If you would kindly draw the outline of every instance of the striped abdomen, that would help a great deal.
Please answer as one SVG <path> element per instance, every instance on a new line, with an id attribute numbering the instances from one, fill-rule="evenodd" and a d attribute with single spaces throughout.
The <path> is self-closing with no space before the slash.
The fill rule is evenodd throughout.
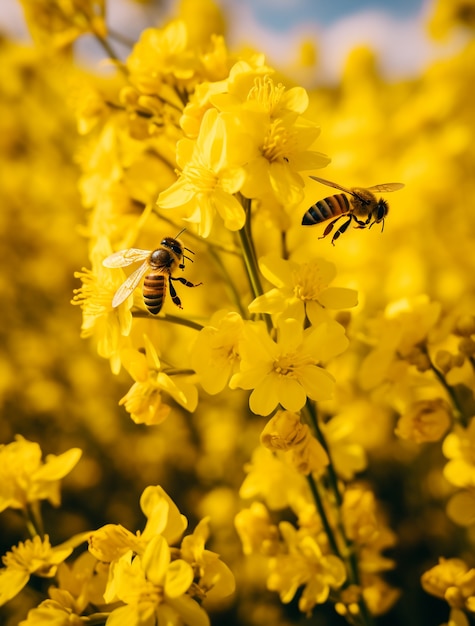
<path id="1" fill-rule="evenodd" d="M 166 293 L 166 282 L 169 277 L 161 273 L 151 273 L 145 276 L 143 286 L 143 295 L 144 303 L 149 312 L 154 315 L 158 314 L 162 308 Z"/>
<path id="2" fill-rule="evenodd" d="M 302 225 L 312 225 L 320 223 L 337 216 L 350 212 L 350 203 L 347 196 L 344 194 L 335 194 L 317 202 L 304 214 L 302 221 Z"/>

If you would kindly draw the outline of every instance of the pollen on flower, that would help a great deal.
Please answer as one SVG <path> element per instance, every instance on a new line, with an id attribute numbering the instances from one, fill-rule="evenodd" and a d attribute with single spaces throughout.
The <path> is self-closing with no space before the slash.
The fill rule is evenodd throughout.
<path id="1" fill-rule="evenodd" d="M 286 354 L 283 354 L 274 360 L 273 368 L 274 372 L 280 376 L 292 378 L 298 378 L 300 374 L 299 370 L 308 366 L 316 365 L 316 361 L 307 355 L 300 355 L 297 353 L 290 353 Z"/>
<path id="2" fill-rule="evenodd" d="M 83 309 L 85 314 L 96 317 L 107 313 L 112 310 L 112 299 L 117 287 L 112 286 L 108 289 L 104 284 L 92 270 L 83 267 L 82 270 L 74 273 L 74 278 L 79 278 L 82 282 L 82 286 L 74 290 L 74 295 L 71 304 L 78 305 Z"/>
<path id="3" fill-rule="evenodd" d="M 185 166 L 183 173 L 184 178 L 197 193 L 212 193 L 217 187 L 219 180 L 217 175 L 211 169 L 195 164 L 190 164 Z"/>
<path id="4" fill-rule="evenodd" d="M 47 536 L 43 541 L 37 534 L 33 539 L 20 542 L 2 557 L 2 561 L 5 566 L 9 568 L 30 571 L 34 571 L 31 566 L 34 562 L 37 566 L 40 562 L 48 560 L 51 550 L 51 545 Z"/>
<path id="5" fill-rule="evenodd" d="M 271 163 L 278 161 L 282 161 L 286 156 L 294 151 L 296 146 L 294 135 L 289 130 L 281 119 L 277 119 L 270 123 L 268 132 L 261 148 L 263 156 Z"/>
<path id="6" fill-rule="evenodd" d="M 268 75 L 263 77 L 257 77 L 254 82 L 254 86 L 250 89 L 247 100 L 257 102 L 263 109 L 271 114 L 280 102 L 285 89 L 285 87 L 280 83 L 276 85 Z"/>
<path id="7" fill-rule="evenodd" d="M 294 289 L 294 293 L 296 297 L 303 301 L 308 301 L 317 300 L 323 290 L 328 287 L 328 282 L 319 270 L 319 266 L 315 263 L 310 264 L 306 263 L 293 271 Z"/>

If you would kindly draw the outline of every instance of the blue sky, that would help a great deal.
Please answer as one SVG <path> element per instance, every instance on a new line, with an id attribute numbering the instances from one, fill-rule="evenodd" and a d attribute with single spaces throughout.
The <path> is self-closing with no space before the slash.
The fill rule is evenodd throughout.
<path id="1" fill-rule="evenodd" d="M 426 22 L 435 0 L 214 0 L 225 9 L 228 19 L 228 43 L 232 49 L 247 45 L 264 52 L 270 63 L 284 70 L 293 71 L 297 64 L 298 52 L 302 40 L 315 41 L 319 56 L 318 79 L 321 83 L 338 81 L 348 53 L 355 47 L 363 45 L 371 47 L 376 53 L 381 71 L 389 77 L 399 78 L 415 75 L 433 59 L 445 55 L 444 50 L 427 38 Z M 143 28 L 161 23 L 157 6 L 167 5 L 166 14 L 170 17 L 177 0 L 165 0 L 153 7 L 153 2 L 148 6 L 129 0 L 108 0 L 110 22 L 115 30 L 133 38 L 138 36 Z M 0 28 L 13 36 L 26 38 L 19 0 L 0 0 Z M 97 66 L 99 51 L 93 42 L 85 40 L 81 45 L 80 50 L 87 62 Z M 296 76 L 306 87 L 306 76 Z"/>
<path id="2" fill-rule="evenodd" d="M 324 25 L 333 23 L 342 17 L 373 9 L 386 11 L 391 15 L 398 18 L 407 17 L 417 14 L 423 5 L 423 0 L 227 0 L 220 0 L 225 4 L 231 3 L 248 5 L 253 11 L 256 18 L 261 22 L 276 30 L 281 31 L 307 20 L 317 21 Z"/>

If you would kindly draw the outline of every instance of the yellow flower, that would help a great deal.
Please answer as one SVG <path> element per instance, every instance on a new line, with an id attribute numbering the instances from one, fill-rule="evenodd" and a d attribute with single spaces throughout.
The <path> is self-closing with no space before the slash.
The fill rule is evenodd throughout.
<path id="1" fill-rule="evenodd" d="M 444 468 L 444 476 L 449 482 L 457 487 L 475 487 L 475 419 L 471 419 L 467 430 L 457 425 L 456 425 L 451 433 L 448 434 L 443 443 L 442 450 L 445 457 L 450 459 Z"/>
<path id="2" fill-rule="evenodd" d="M 140 499 L 140 507 L 147 519 L 146 525 L 141 535 L 142 539 L 147 540 L 157 534 L 159 534 L 165 538 L 170 545 L 179 540 L 186 528 L 188 523 L 186 517 L 182 515 L 174 502 L 161 486 L 148 486 L 143 492 Z"/>
<path id="3" fill-rule="evenodd" d="M 291 317 L 303 323 L 306 314 L 312 324 L 316 325 L 326 318 L 326 309 L 344 309 L 356 306 L 357 302 L 357 292 L 351 289 L 328 286 L 336 276 L 336 269 L 333 263 L 328 262 L 323 259 L 314 259 L 310 262 L 300 265 L 294 262 L 282 259 L 276 256 L 269 256 L 261 259 L 259 265 L 263 276 L 276 287 L 253 301 L 249 306 L 249 310 L 253 313 L 281 314 L 286 317 Z"/>
<path id="4" fill-rule="evenodd" d="M 450 497 L 446 508 L 447 516 L 453 521 L 460 526 L 469 527 L 475 525 L 475 490 L 473 487 L 466 490 L 461 490 Z"/>
<path id="5" fill-rule="evenodd" d="M 108 524 L 91 533 L 88 539 L 89 544 L 88 550 L 97 560 L 105 563 L 109 563 L 119 558 L 131 549 L 137 550 L 139 544 L 138 537 L 119 524 Z"/>
<path id="6" fill-rule="evenodd" d="M 55 2 L 48 0 L 21 0 L 29 28 L 37 44 L 45 46 L 52 46 L 60 48 L 70 45 L 81 35 L 88 32 L 97 33 L 100 37 L 105 37 L 106 33 L 104 0 L 63 0 Z"/>
<path id="7" fill-rule="evenodd" d="M 84 626 L 84 619 L 77 615 L 71 607 L 67 607 L 55 600 L 49 599 L 40 603 L 39 606 L 30 610 L 26 619 L 21 621 L 18 626 Z"/>
<path id="8" fill-rule="evenodd" d="M 252 85 L 255 77 L 272 73 L 272 69 L 265 65 L 264 54 L 255 54 L 247 60 L 240 60 L 233 65 L 228 72 L 228 65 L 229 59 L 223 42 L 218 38 L 214 41 L 218 54 L 221 50 L 221 64 L 226 67 L 226 71 L 221 71 L 218 79 L 213 82 L 203 82 L 196 85 L 194 92 L 190 95 L 190 99 L 184 110 L 180 123 L 182 129 L 187 137 L 194 138 L 198 137 L 201 122 L 206 111 L 211 108 L 215 108 L 215 102 L 219 106 L 221 94 L 231 94 L 236 96 L 236 102 L 242 102 Z M 206 66 L 206 59 L 202 60 Z"/>
<path id="9" fill-rule="evenodd" d="M 337 415 L 324 424 L 321 424 L 321 428 L 330 450 L 331 459 L 338 476 L 347 481 L 354 479 L 355 473 L 363 471 L 367 465 L 367 460 L 365 450 L 360 443 L 354 441 L 356 427 L 353 421 L 348 417 L 341 415 Z"/>
<path id="10" fill-rule="evenodd" d="M 249 555 L 255 553 L 260 553 L 264 555 L 275 555 L 279 550 L 279 535 L 277 526 L 271 523 L 269 513 L 265 505 L 260 502 L 253 502 L 249 508 L 241 510 L 235 517 L 235 526 L 242 544 L 244 554 Z"/>
<path id="11" fill-rule="evenodd" d="M 239 354 L 238 349 L 239 341 L 244 324 L 240 314 L 232 312 L 219 311 L 212 316 L 209 324 L 200 331 L 192 348 L 191 361 L 193 368 L 199 376 L 200 382 L 205 391 L 211 394 L 216 394 L 222 391 L 239 364 Z"/>
<path id="12" fill-rule="evenodd" d="M 417 443 L 427 442 L 431 442 L 440 440 L 451 425 L 451 414 L 450 407 L 446 401 L 439 398 L 431 400 L 423 400 L 414 402 L 404 414 L 399 418 L 395 432 L 398 437 L 411 440 Z"/>
<path id="13" fill-rule="evenodd" d="M 88 548 L 90 553 L 100 561 L 110 563 L 118 560 L 130 551 L 141 555 L 150 540 L 157 535 L 164 537 L 170 544 L 174 543 L 181 537 L 187 526 L 187 520 L 179 511 L 176 505 L 165 491 L 159 486 L 148 486 L 143 492 L 140 499 L 140 507 L 147 520 L 144 530 L 134 534 L 119 524 L 108 524 L 89 534 L 88 539 L 89 544 Z"/>
<path id="14" fill-rule="evenodd" d="M 307 475 L 312 472 L 320 474 L 329 463 L 328 455 L 320 442 L 314 438 L 307 424 L 301 424 L 299 415 L 288 411 L 277 411 L 267 424 L 261 434 L 261 443 L 270 450 L 281 450 L 286 453 L 290 464 L 299 472 Z"/>
<path id="15" fill-rule="evenodd" d="M 469 568 L 463 560 L 455 558 L 449 559 L 440 558 L 438 564 L 423 574 L 421 578 L 421 584 L 425 591 L 435 596 L 446 600 L 451 607 L 457 609 L 467 609 L 472 612 L 475 612 L 475 568 Z"/>
<path id="16" fill-rule="evenodd" d="M 384 523 L 378 510 L 378 504 L 373 493 L 366 488 L 356 485 L 345 490 L 342 512 L 347 537 L 354 542 L 358 549 L 360 566 L 362 572 L 373 574 L 377 572 L 393 568 L 395 563 L 390 559 L 382 555 L 383 551 L 394 546 L 396 539 L 395 535 Z"/>
<path id="17" fill-rule="evenodd" d="M 85 337 L 93 336 L 96 342 L 99 355 L 110 360 L 112 372 L 118 373 L 121 365 L 119 351 L 124 345 L 124 337 L 129 335 L 132 323 L 132 316 L 130 312 L 133 302 L 132 295 L 118 308 L 112 308 L 112 299 L 119 286 L 124 282 L 126 275 L 120 268 L 113 271 L 104 267 L 101 261 L 112 253 L 109 241 L 105 238 L 100 237 L 91 252 L 92 270 L 84 269 L 80 272 L 75 272 L 75 277 L 80 278 L 83 284 L 80 288 L 74 291 L 73 304 L 81 306 L 83 313 L 82 331 L 80 336 Z"/>
<path id="18" fill-rule="evenodd" d="M 148 337 L 144 334 L 145 353 L 132 349 L 124 349 L 120 355 L 122 363 L 132 377 L 136 381 L 126 395 L 120 400 L 119 404 L 124 405 L 134 422 L 152 425 L 162 423 L 169 415 L 171 407 L 162 403 L 162 391 L 170 396 L 179 404 L 190 412 L 195 410 L 198 399 L 196 387 L 177 376 L 171 377 L 162 371 L 161 364 L 155 349 Z"/>
<path id="19" fill-rule="evenodd" d="M 108 626 L 123 626 L 123 624 L 134 624 L 138 626 L 147 626 L 158 623 L 182 623 L 191 626 L 209 626 L 209 619 L 205 611 L 187 593 L 193 582 L 193 568 L 182 559 L 172 560 L 171 551 L 165 539 L 157 534 L 147 545 L 143 554 L 134 556 L 132 552 L 126 554 L 111 566 L 111 573 L 105 596 L 106 602 L 111 603 L 120 600 L 124 605 L 112 611 L 107 620 Z"/>
<path id="20" fill-rule="evenodd" d="M 17 509 L 25 509 L 30 504 L 46 499 L 55 506 L 60 505 L 60 480 L 70 472 L 78 462 L 83 451 L 75 447 L 60 455 L 48 455 L 43 463 L 41 459 L 42 454 L 40 446 L 36 443 L 28 441 L 18 434 L 15 442 L 5 445 L 0 445 L 0 512 L 9 507 Z"/>
<path id="21" fill-rule="evenodd" d="M 429 335 L 439 318 L 441 310 L 440 303 L 430 301 L 426 295 L 411 299 L 405 299 L 392 303 L 386 307 L 384 318 L 378 320 L 372 324 L 372 334 L 370 340 L 376 346 L 363 361 L 359 375 L 362 386 L 366 389 L 374 388 L 385 380 L 395 360 L 400 359 L 406 359 L 410 363 L 419 366 L 423 372 L 427 367 L 426 358 L 419 346 L 427 341 Z"/>
<path id="22" fill-rule="evenodd" d="M 220 559 L 218 554 L 209 550 L 205 549 L 205 544 L 209 536 L 209 518 L 205 518 L 199 522 L 192 534 L 188 535 L 183 538 L 181 545 L 181 557 L 192 566 L 195 577 L 194 582 L 198 585 L 200 592 L 209 600 L 217 600 L 225 597 L 233 593 L 235 589 L 235 583 L 233 574 L 229 569 Z"/>
<path id="23" fill-rule="evenodd" d="M 233 231 L 238 230 L 245 225 L 245 213 L 242 206 L 233 194 L 239 191 L 244 181 L 244 172 L 238 161 L 247 158 L 241 154 L 245 149 L 243 143 L 231 135 L 222 116 L 214 109 L 210 109 L 204 115 L 197 140 L 183 139 L 177 144 L 177 162 L 182 168 L 180 179 L 160 194 L 157 202 L 159 207 L 165 209 L 183 207 L 192 214 L 186 220 L 198 224 L 198 233 L 205 238 L 209 235 L 216 212 L 222 217 L 225 227 Z"/>
<path id="24" fill-rule="evenodd" d="M 196 56 L 188 48 L 186 23 L 181 20 L 173 20 L 163 28 L 149 28 L 143 31 L 138 42 L 127 60 L 127 67 L 130 73 L 130 81 L 145 94 L 158 94 L 161 90 L 163 83 L 172 82 L 186 83 L 192 78 L 198 66 Z"/>
<path id="25" fill-rule="evenodd" d="M 278 555 L 270 560 L 270 572 L 267 583 L 268 589 L 279 592 L 282 603 L 289 603 L 294 597 L 299 588 L 304 587 L 298 605 L 301 612 L 310 615 L 315 605 L 324 603 L 328 599 L 331 589 L 339 589 L 346 580 L 346 572 L 343 562 L 335 555 L 324 555 L 316 540 L 311 536 L 297 531 L 289 522 L 281 522 L 279 526 L 288 550 L 287 554 Z"/>
<path id="26" fill-rule="evenodd" d="M 2 557 L 4 568 L 0 569 L 0 606 L 15 597 L 24 587 L 27 583 L 31 574 L 46 578 L 51 578 L 55 576 L 58 566 L 72 553 L 73 549 L 85 541 L 87 537 L 87 532 L 73 537 L 64 543 L 53 548 L 50 543 L 47 535 L 42 539 L 37 535 L 33 539 L 20 543 Z"/>
<path id="27" fill-rule="evenodd" d="M 290 507 L 295 511 L 300 511 L 302 503 L 307 503 L 309 498 L 307 482 L 302 474 L 298 473 L 292 466 L 286 463 L 278 454 L 272 453 L 264 447 L 259 447 L 253 453 L 251 462 L 244 466 L 247 474 L 239 491 L 240 498 L 247 499 L 258 497 L 264 500 L 269 510 L 278 510 Z"/>
<path id="28" fill-rule="evenodd" d="M 300 323 L 293 319 L 285 319 L 279 325 L 278 341 L 274 342 L 268 335 L 264 326 L 258 323 L 249 323 L 245 326 L 239 350 L 241 357 L 240 372 L 231 377 L 230 388 L 253 389 L 249 402 L 250 407 L 253 412 L 260 415 L 268 415 L 280 404 L 284 408 L 294 412 L 300 410 L 305 404 L 307 397 L 317 401 L 328 400 L 333 396 L 334 379 L 320 364 L 344 351 L 348 345 L 348 341 L 341 326 L 334 322 L 323 323 L 316 328 L 303 331 Z"/>
<path id="29" fill-rule="evenodd" d="M 231 70 L 229 82 L 229 94 L 218 94 L 211 98 L 212 103 L 221 111 L 229 113 L 237 126 L 242 129 L 242 133 L 248 135 L 253 147 L 251 156 L 245 167 L 247 177 L 241 191 L 247 198 L 264 198 L 270 194 L 290 209 L 302 201 L 304 184 L 299 172 L 305 170 L 314 170 L 325 166 L 331 160 L 325 155 L 312 149 L 321 130 L 313 123 L 300 116 L 308 107 L 308 96 L 304 88 L 295 87 L 287 91 L 282 84 L 275 84 L 270 76 L 257 76 L 236 71 L 234 77 Z M 249 84 L 250 77 L 254 81 Z"/>

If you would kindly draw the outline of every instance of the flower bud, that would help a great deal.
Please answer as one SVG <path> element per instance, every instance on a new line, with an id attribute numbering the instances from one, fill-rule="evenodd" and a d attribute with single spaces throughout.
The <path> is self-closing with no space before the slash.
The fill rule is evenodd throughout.
<path id="1" fill-rule="evenodd" d="M 300 422 L 300 418 L 298 414 L 288 411 L 277 411 L 275 415 L 269 420 L 261 434 L 261 443 L 267 448 L 271 450 L 288 450 L 303 441 L 307 435 L 308 427 Z"/>
<path id="2" fill-rule="evenodd" d="M 458 347 L 461 354 L 469 357 L 475 355 L 475 341 L 469 337 L 465 337 L 460 340 Z"/>
<path id="3" fill-rule="evenodd" d="M 398 437 L 418 443 L 440 440 L 450 426 L 451 420 L 450 408 L 446 401 L 439 398 L 431 400 L 425 400 L 414 402 L 399 420 L 395 431 Z"/>
<path id="4" fill-rule="evenodd" d="M 435 356 L 435 364 L 438 369 L 444 374 L 448 373 L 452 367 L 452 355 L 449 351 L 445 350 L 438 350 Z"/>
<path id="5" fill-rule="evenodd" d="M 458 335 L 468 337 L 473 334 L 475 334 L 475 316 L 471 315 L 462 315 L 457 321 L 455 326 L 454 333 Z"/>

